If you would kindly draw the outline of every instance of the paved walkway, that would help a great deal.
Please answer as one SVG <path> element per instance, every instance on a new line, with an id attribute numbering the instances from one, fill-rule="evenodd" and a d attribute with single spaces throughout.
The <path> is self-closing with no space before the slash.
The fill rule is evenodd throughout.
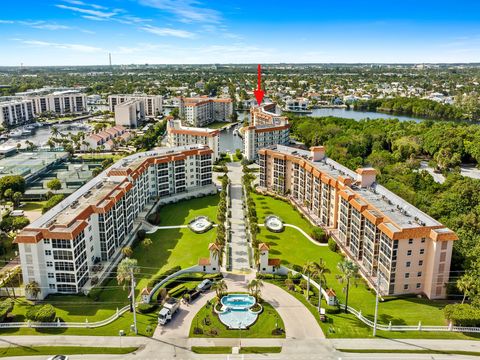
<path id="1" fill-rule="evenodd" d="M 315 245 L 320 246 L 328 246 L 328 243 L 321 243 L 315 240 L 302 229 L 299 227 L 295 225 L 289 224 L 284 224 L 285 227 L 289 227 L 295 229 L 304 235 L 307 239 Z M 259 227 L 263 227 L 266 225 L 264 224 L 258 224 Z"/>
<path id="2" fill-rule="evenodd" d="M 231 203 L 230 208 L 232 216 L 231 219 L 231 228 L 232 236 L 230 245 L 232 252 L 232 271 L 241 271 L 250 270 L 250 267 L 248 251 L 248 245 L 243 208 L 242 179 L 243 172 L 241 164 L 237 162 L 238 163 L 230 163 L 227 165 L 229 172 L 229 177 L 231 181 L 230 193 Z"/>

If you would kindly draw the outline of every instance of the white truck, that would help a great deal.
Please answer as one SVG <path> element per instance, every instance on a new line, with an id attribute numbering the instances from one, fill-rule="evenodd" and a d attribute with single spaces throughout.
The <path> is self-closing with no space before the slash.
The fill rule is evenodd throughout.
<path id="1" fill-rule="evenodd" d="M 170 321 L 175 313 L 176 313 L 180 306 L 180 302 L 178 299 L 174 298 L 169 298 L 164 304 L 161 310 L 159 311 L 158 316 L 158 324 L 160 325 L 164 325 L 169 321 Z"/>

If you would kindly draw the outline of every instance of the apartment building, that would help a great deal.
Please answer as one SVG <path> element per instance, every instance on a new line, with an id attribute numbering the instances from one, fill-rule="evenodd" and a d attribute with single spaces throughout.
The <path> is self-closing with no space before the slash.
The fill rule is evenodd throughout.
<path id="1" fill-rule="evenodd" d="M 290 126 L 287 118 L 279 115 L 275 113 L 276 104 L 272 103 L 252 108 L 251 111 L 251 124 L 253 124 L 242 129 L 244 136 L 244 155 L 247 160 L 254 161 L 258 159 L 258 151 L 263 148 L 273 146 L 278 144 L 283 145 L 288 145 L 290 142 L 289 136 Z"/>
<path id="2" fill-rule="evenodd" d="M 87 111 L 87 98 L 85 94 L 80 92 L 80 90 L 72 89 L 64 89 L 56 91 L 52 88 L 46 88 L 42 89 L 32 90 L 25 92 L 15 94 L 33 102 L 33 110 L 35 115 L 40 115 L 47 112 L 59 115 L 77 113 L 78 115 Z"/>
<path id="3" fill-rule="evenodd" d="M 145 121 L 145 102 L 140 99 L 132 99 L 125 102 L 119 104 L 115 106 L 115 124 L 118 126 L 125 126 L 131 128 L 136 128 L 140 122 Z"/>
<path id="4" fill-rule="evenodd" d="M 0 123 L 4 128 L 13 127 L 27 123 L 32 122 L 35 116 L 33 104 L 32 100 L 28 100 L 17 98 L 12 98 L 0 102 Z"/>
<path id="5" fill-rule="evenodd" d="M 174 148 L 163 148 L 153 151 L 134 154 L 119 161 L 93 179 L 21 231 L 14 240 L 18 244 L 24 284 L 35 281 L 40 285 L 41 291 L 38 298 L 42 299 L 50 294 L 61 293 L 70 294 L 88 291 L 96 280 L 101 281 L 121 258 L 121 248 L 129 244 L 133 235 L 141 224 L 139 220 L 145 215 L 144 211 L 158 201 L 162 203 L 178 200 L 183 197 L 190 197 L 216 193 L 217 189 L 212 182 L 212 150 L 202 145 L 194 145 Z"/>
<path id="6" fill-rule="evenodd" d="M 372 288 L 380 281 L 381 295 L 423 294 L 432 299 L 446 297 L 445 285 L 449 280 L 449 274 L 453 242 L 458 239 L 454 232 L 385 188 L 376 183 L 376 171 L 372 168 L 362 168 L 354 172 L 325 156 L 325 149 L 321 147 L 314 147 L 307 151 L 285 146 L 277 146 L 259 151 L 260 175 L 259 189 L 288 196 L 294 205 L 305 213 L 313 223 L 324 228 L 335 240 L 344 253 L 358 264 L 362 275 Z"/>
<path id="7" fill-rule="evenodd" d="M 134 100 L 138 100 L 143 102 L 143 106 L 146 117 L 155 117 L 161 114 L 163 110 L 163 97 L 160 95 L 151 95 L 136 93 L 134 94 L 121 94 L 109 95 L 108 100 L 109 108 L 111 112 L 115 112 L 115 107 L 120 104 Z"/>
<path id="8" fill-rule="evenodd" d="M 292 99 L 294 98 L 289 98 L 285 100 L 285 108 L 289 111 L 307 111 L 309 103 L 308 99 L 302 98 L 298 98 Z"/>
<path id="9" fill-rule="evenodd" d="M 116 126 L 108 128 L 103 131 L 96 133 L 91 134 L 85 138 L 85 144 L 82 144 L 81 149 L 83 151 L 95 150 L 102 146 L 107 150 L 111 150 L 115 148 L 115 143 L 123 140 L 128 141 L 132 136 L 131 134 L 125 127 L 116 125 Z"/>
<path id="10" fill-rule="evenodd" d="M 233 101 L 229 98 L 211 98 L 207 97 L 185 98 L 180 99 L 179 113 L 180 117 L 188 124 L 197 127 L 202 127 L 217 121 L 229 121 L 233 113 Z"/>
<path id="11" fill-rule="evenodd" d="M 217 161 L 219 154 L 219 135 L 220 131 L 215 129 L 190 127 L 182 126 L 181 120 L 177 120 L 169 119 L 167 125 L 167 144 L 172 147 L 195 144 L 202 144 L 208 146 L 213 152 L 213 159 Z"/>
<path id="12" fill-rule="evenodd" d="M 274 103 L 269 103 L 259 106 L 254 106 L 250 108 L 250 125 L 256 126 L 263 125 L 268 125 L 286 120 L 286 118 L 282 116 L 277 109 L 277 105 Z"/>

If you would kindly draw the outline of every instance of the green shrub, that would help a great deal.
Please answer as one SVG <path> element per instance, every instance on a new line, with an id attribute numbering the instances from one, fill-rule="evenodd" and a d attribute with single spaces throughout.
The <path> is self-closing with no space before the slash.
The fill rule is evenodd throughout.
<path id="1" fill-rule="evenodd" d="M 337 250 L 337 245 L 336 241 L 332 238 L 330 237 L 328 240 L 328 245 L 329 249 L 333 252 L 336 252 Z"/>
<path id="2" fill-rule="evenodd" d="M 291 266 L 292 270 L 293 270 L 297 272 L 301 273 L 303 270 L 302 266 L 296 264 L 292 264 L 292 268 Z"/>
<path id="3" fill-rule="evenodd" d="M 5 320 L 10 312 L 13 310 L 14 306 L 14 302 L 12 299 L 8 298 L 0 302 L 0 322 L 6 321 Z"/>
<path id="4" fill-rule="evenodd" d="M 25 317 L 29 320 L 37 322 L 53 322 L 56 317 L 56 312 L 53 306 L 49 304 L 43 305 L 30 306 L 27 311 Z"/>
<path id="5" fill-rule="evenodd" d="M 99 301 L 100 299 L 100 295 L 102 291 L 102 289 L 98 287 L 94 287 L 92 288 L 91 288 L 88 294 L 88 297 L 95 301 Z"/>
<path id="6" fill-rule="evenodd" d="M 327 240 L 325 232 L 320 228 L 316 227 L 312 230 L 311 235 L 311 237 L 315 240 L 321 243 L 325 243 Z"/>
<path id="7" fill-rule="evenodd" d="M 448 304 L 444 309 L 445 318 L 450 321 L 456 326 L 471 326 L 473 327 L 480 326 L 480 309 L 476 308 L 469 304 Z"/>
<path id="8" fill-rule="evenodd" d="M 61 194 L 56 194 L 58 195 L 53 195 L 45 204 L 42 209 L 42 213 L 45 213 L 56 205 L 60 202 L 65 198 L 65 196 Z"/>
<path id="9" fill-rule="evenodd" d="M 153 288 L 154 286 L 165 278 L 175 273 L 176 272 L 181 270 L 181 268 L 180 266 L 176 266 L 162 273 L 155 276 L 151 279 L 149 281 L 147 285 L 147 287 Z"/>
<path id="10" fill-rule="evenodd" d="M 183 294 L 185 291 L 186 293 L 186 286 L 183 284 L 181 284 L 177 286 L 168 291 L 168 294 L 172 297 L 176 297 Z"/>
<path id="11" fill-rule="evenodd" d="M 153 312 L 154 311 L 157 309 L 157 304 L 153 303 L 149 304 L 144 303 L 140 303 L 137 307 L 137 311 L 140 313 L 144 314 Z"/>
<path id="12" fill-rule="evenodd" d="M 327 306 L 326 309 L 326 313 L 329 314 L 338 314 L 342 311 L 341 310 L 339 306 Z"/>
<path id="13" fill-rule="evenodd" d="M 152 212 L 152 213 L 148 215 L 147 220 L 150 224 L 155 225 L 159 225 L 159 224 L 161 220 L 160 213 L 158 212 Z"/>

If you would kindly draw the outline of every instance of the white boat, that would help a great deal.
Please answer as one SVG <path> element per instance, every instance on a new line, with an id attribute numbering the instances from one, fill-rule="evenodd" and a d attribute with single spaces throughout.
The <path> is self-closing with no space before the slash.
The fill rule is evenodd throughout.
<path id="1" fill-rule="evenodd" d="M 18 130 L 13 130 L 8 133 L 9 136 L 12 137 L 21 137 L 23 135 L 23 131 L 20 129 L 16 129 Z"/>

